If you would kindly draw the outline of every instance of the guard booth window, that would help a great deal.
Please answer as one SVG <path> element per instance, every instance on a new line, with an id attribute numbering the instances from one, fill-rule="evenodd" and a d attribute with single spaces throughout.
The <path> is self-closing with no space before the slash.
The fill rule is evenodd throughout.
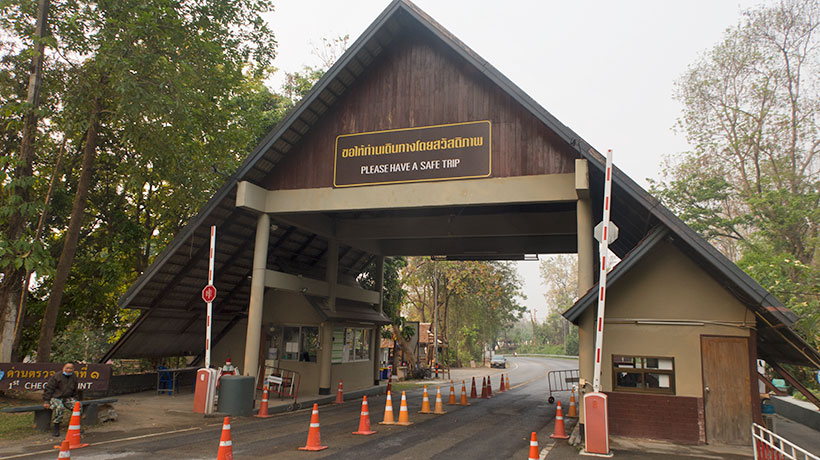
<path id="1" fill-rule="evenodd" d="M 283 342 L 282 347 L 283 351 L 282 356 L 282 360 L 289 360 L 307 362 L 316 362 L 318 353 L 318 342 L 319 336 L 318 327 L 298 326 L 287 326 L 283 328 L 282 338 Z"/>
<path id="2" fill-rule="evenodd" d="M 334 328 L 333 335 L 332 363 L 342 363 L 360 361 L 366 361 L 370 359 L 370 350 L 371 330 L 363 328 Z"/>
<path id="3" fill-rule="evenodd" d="M 619 391 L 623 391 L 668 394 L 675 394 L 674 358 L 666 357 L 652 357 L 613 355 L 612 359 L 613 389 Z"/>

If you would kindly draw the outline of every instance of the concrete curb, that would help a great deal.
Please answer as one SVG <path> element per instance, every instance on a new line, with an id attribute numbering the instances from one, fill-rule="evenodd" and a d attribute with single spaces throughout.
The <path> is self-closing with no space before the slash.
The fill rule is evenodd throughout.
<path id="1" fill-rule="evenodd" d="M 813 404 L 797 400 L 792 397 L 788 396 L 783 397 L 779 396 L 772 396 L 770 400 L 775 409 L 776 413 L 797 422 L 816 430 L 820 431 L 820 412 Z"/>

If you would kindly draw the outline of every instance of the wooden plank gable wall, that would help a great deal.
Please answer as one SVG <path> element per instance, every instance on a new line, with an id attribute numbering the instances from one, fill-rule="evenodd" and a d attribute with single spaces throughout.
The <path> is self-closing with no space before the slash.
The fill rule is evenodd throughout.
<path id="1" fill-rule="evenodd" d="M 550 130 L 476 69 L 425 31 L 415 31 L 394 41 L 322 118 L 307 135 L 293 148 L 262 185 L 271 190 L 332 187 L 333 159 L 336 135 L 468 121 L 487 120 L 492 121 L 492 177 L 502 177 L 573 172 L 576 154 Z"/>

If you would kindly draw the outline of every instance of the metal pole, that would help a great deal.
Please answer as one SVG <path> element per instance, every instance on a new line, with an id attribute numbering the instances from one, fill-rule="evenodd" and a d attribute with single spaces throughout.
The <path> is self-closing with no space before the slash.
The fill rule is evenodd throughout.
<path id="1" fill-rule="evenodd" d="M 437 290 L 438 284 L 437 262 L 433 259 L 434 271 L 434 345 L 434 364 L 437 365 L 438 363 L 438 346 L 437 342 L 438 332 L 438 317 L 437 313 L 438 309 L 438 288 Z M 438 376 L 437 367 L 436 368 L 436 377 Z"/>
<path id="2" fill-rule="evenodd" d="M 612 175 L 612 149 L 607 152 L 606 162 L 604 195 L 603 214 L 603 226 L 600 245 L 600 268 L 598 302 L 598 313 L 596 327 L 596 339 L 593 381 L 593 392 L 600 392 L 601 362 L 603 336 L 607 271 L 606 258 L 608 251 L 608 232 L 610 224 L 611 193 Z"/>
<path id="3" fill-rule="evenodd" d="M 205 344 L 206 342 L 205 355 L 205 368 L 210 368 L 211 356 L 211 340 L 212 334 L 211 330 L 212 326 L 212 302 L 207 302 L 206 327 L 206 337 Z M 214 259 L 216 232 L 216 226 L 211 226 L 211 232 L 209 258 L 208 281 L 208 286 L 213 285 Z"/>

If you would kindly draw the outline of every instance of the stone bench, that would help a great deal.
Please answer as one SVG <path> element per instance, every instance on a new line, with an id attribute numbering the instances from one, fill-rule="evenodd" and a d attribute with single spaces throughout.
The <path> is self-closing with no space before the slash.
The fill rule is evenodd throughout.
<path id="1" fill-rule="evenodd" d="M 1 412 L 12 413 L 34 412 L 35 427 L 42 431 L 48 431 L 50 428 L 51 414 L 51 410 L 43 407 L 42 404 L 27 406 L 17 406 L 0 409 Z M 82 420 L 84 424 L 90 425 L 94 425 L 98 423 L 99 406 L 102 404 L 108 404 L 116 402 L 118 398 L 103 398 L 91 400 L 79 401 L 83 407 L 82 414 Z"/>

